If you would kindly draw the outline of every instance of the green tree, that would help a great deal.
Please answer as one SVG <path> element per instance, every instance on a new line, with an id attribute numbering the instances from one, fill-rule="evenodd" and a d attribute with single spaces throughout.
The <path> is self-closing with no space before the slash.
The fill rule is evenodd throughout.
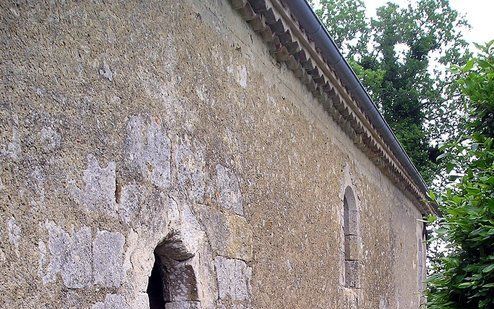
<path id="1" fill-rule="evenodd" d="M 352 1 L 344 0 L 323 0 L 318 3 L 320 7 L 316 9 L 316 13 L 323 22 L 336 45 L 344 50 L 345 55 L 351 59 L 357 54 L 366 49 L 366 45 L 369 38 L 369 25 L 365 13 L 365 6 L 363 0 L 356 0 Z"/>
<path id="2" fill-rule="evenodd" d="M 435 145 L 445 139 L 457 135 L 459 131 L 459 111 L 463 105 L 462 99 L 458 94 L 457 85 L 453 83 L 454 77 L 447 68 L 452 65 L 465 64 L 467 43 L 462 39 L 460 28 L 469 26 L 449 4 L 448 0 L 420 0 L 403 8 L 393 3 L 389 3 L 379 8 L 375 17 L 369 19 L 365 15 L 365 7 L 362 0 L 321 0 L 312 2 L 317 14 L 337 44 L 383 114 L 386 120 L 426 181 L 430 183 L 438 173 L 440 166 L 436 160 L 440 152 Z"/>
<path id="3" fill-rule="evenodd" d="M 459 82 L 462 91 L 468 98 L 465 132 L 457 142 L 447 145 L 445 155 L 450 157 L 450 170 L 456 170 L 448 187 L 436 198 L 444 217 L 438 221 L 439 227 L 435 240 L 447 245 L 443 250 L 445 255 L 432 261 L 432 274 L 429 284 L 428 308 L 435 309 L 485 309 L 494 308 L 494 135 L 494 40 L 481 48 L 479 56 L 469 61 L 460 71 L 463 75 Z"/>

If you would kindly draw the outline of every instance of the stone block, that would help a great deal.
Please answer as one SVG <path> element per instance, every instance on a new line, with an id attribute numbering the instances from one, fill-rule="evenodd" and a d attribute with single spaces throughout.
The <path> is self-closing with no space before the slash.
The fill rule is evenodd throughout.
<path id="1" fill-rule="evenodd" d="M 199 219 L 204 227 L 212 248 L 218 255 L 231 257 L 247 261 L 252 260 L 253 250 L 252 230 L 244 217 L 234 214 L 228 213 L 224 213 L 214 208 L 203 205 L 196 205 L 195 209 Z"/>
<path id="2" fill-rule="evenodd" d="M 91 269 L 90 261 L 91 263 L 91 230 L 87 227 L 83 227 L 83 228 L 73 233 L 71 240 L 71 244 L 66 254 L 62 268 L 62 277 L 64 282 L 67 287 L 82 287 L 90 285 Z"/>
<path id="3" fill-rule="evenodd" d="M 180 142 L 177 148 L 175 156 L 175 162 L 177 173 L 178 188 L 180 191 L 187 192 L 190 199 L 195 202 L 203 202 L 205 191 L 205 182 L 206 178 L 204 153 L 203 146 L 198 143 L 192 143 L 188 138 L 184 138 Z"/>
<path id="4" fill-rule="evenodd" d="M 198 299 L 197 281 L 195 272 L 193 266 L 186 262 L 178 263 L 171 260 L 171 263 L 165 263 L 168 288 L 169 295 L 172 302 L 182 302 L 197 301 Z M 188 306 L 183 308 L 189 308 Z"/>
<path id="5" fill-rule="evenodd" d="M 118 209 L 119 214 L 121 219 L 126 223 L 131 223 L 136 217 L 139 211 L 140 205 L 143 199 L 143 195 L 144 187 L 133 183 L 130 184 L 125 186 L 124 185 L 121 191 L 121 198 Z"/>
<path id="6" fill-rule="evenodd" d="M 219 292 L 219 298 L 222 300 L 228 299 L 234 301 L 249 301 L 251 290 L 250 282 L 252 274 L 252 269 L 243 261 L 235 259 L 231 259 L 219 256 L 215 260 Z"/>
<path id="7" fill-rule="evenodd" d="M 74 180 L 70 180 L 71 188 L 71 194 L 74 200 L 85 207 L 89 210 L 104 213 L 115 216 L 117 210 L 117 206 L 115 202 L 116 180 L 116 167 L 115 162 L 110 161 L 106 167 L 101 167 L 97 159 L 92 154 L 87 157 L 88 163 L 87 169 L 83 171 L 84 188 L 77 187 Z"/>
<path id="8" fill-rule="evenodd" d="M 123 278 L 123 248 L 125 240 L 124 236 L 118 232 L 98 231 L 98 232 L 93 242 L 93 269 L 94 283 L 106 287 L 119 287 Z"/>
<path id="9" fill-rule="evenodd" d="M 345 286 L 351 288 L 358 288 L 359 286 L 359 266 L 358 261 L 345 261 Z"/>
<path id="10" fill-rule="evenodd" d="M 55 282 L 57 273 L 60 273 L 65 286 L 69 288 L 83 288 L 90 285 L 92 276 L 91 259 L 91 231 L 89 227 L 82 227 L 81 229 L 75 230 L 70 234 L 53 222 L 49 221 L 44 224 L 49 232 L 48 249 L 40 242 L 39 247 L 40 252 L 39 273 L 42 278 L 43 283 Z"/>
<path id="11" fill-rule="evenodd" d="M 138 116 L 134 116 L 127 122 L 127 129 L 128 135 L 126 141 L 126 158 L 130 166 L 138 170 L 141 174 L 143 178 L 148 180 L 158 187 L 163 189 L 169 187 L 171 178 L 170 173 L 171 142 L 160 124 L 159 120 L 150 119 Z"/>
<path id="12" fill-rule="evenodd" d="M 225 209 L 230 210 L 239 215 L 244 215 L 243 209 L 242 198 L 239 181 L 237 176 L 229 169 L 217 163 L 216 168 L 216 184 L 218 192 L 218 201 L 219 205 Z"/>
<path id="13" fill-rule="evenodd" d="M 348 209 L 350 210 L 346 210 L 344 216 L 345 214 L 344 223 L 345 224 L 344 229 L 345 235 L 358 235 L 358 211 L 355 209 Z"/>
<path id="14" fill-rule="evenodd" d="M 126 309 L 130 307 L 127 305 L 123 296 L 114 294 L 107 294 L 105 298 L 104 302 L 98 302 L 92 305 L 90 309 Z"/>
<path id="15" fill-rule="evenodd" d="M 359 249 L 358 240 L 357 236 L 353 235 L 346 235 L 345 238 L 345 260 L 350 260 L 355 261 L 359 259 Z"/>

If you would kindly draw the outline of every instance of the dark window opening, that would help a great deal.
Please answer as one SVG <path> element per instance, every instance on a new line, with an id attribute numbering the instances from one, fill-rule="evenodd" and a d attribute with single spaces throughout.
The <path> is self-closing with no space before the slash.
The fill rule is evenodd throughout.
<path id="1" fill-rule="evenodd" d="M 351 188 L 347 187 L 345 191 L 344 200 L 344 211 L 343 229 L 344 233 L 344 269 L 345 287 L 356 288 L 358 285 L 358 266 L 359 268 L 358 255 L 359 251 L 358 244 L 358 224 L 357 220 L 358 214 L 355 199 L 355 197 Z"/>
<path id="2" fill-rule="evenodd" d="M 194 308 L 199 305 L 198 291 L 195 271 L 192 262 L 193 255 L 189 253 L 182 242 L 173 235 L 168 237 L 158 245 L 154 251 L 155 261 L 150 275 L 146 292 L 148 294 L 150 309 L 163 309 L 167 303 L 173 303 L 188 304 L 190 308 Z"/>

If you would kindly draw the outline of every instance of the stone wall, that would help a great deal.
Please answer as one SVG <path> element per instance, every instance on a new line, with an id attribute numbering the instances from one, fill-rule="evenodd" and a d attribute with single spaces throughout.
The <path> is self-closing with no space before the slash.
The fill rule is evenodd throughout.
<path id="1" fill-rule="evenodd" d="M 293 74 L 270 55 L 266 46 L 225 0 L 187 1 L 63 2 L 0 2 L 0 255 L 0 308 L 148 308 L 152 273 L 166 281 L 166 308 L 357 308 L 415 308 L 419 306 L 423 262 L 421 215 L 410 200 L 359 151 Z M 346 288 L 343 201 L 346 189 L 354 193 L 357 212 L 356 286 Z"/>

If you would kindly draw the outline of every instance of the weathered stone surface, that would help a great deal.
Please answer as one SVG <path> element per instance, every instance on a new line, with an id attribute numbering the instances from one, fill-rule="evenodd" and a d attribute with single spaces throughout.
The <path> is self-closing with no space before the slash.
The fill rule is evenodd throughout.
<path id="1" fill-rule="evenodd" d="M 144 292 L 140 292 L 137 296 L 131 303 L 130 308 L 148 308 L 150 307 L 148 294 Z"/>
<path id="2" fill-rule="evenodd" d="M 21 230 L 16 221 L 15 218 L 11 217 L 7 222 L 8 239 L 11 245 L 15 246 L 17 249 L 21 238 Z"/>
<path id="3" fill-rule="evenodd" d="M 226 70 L 229 73 L 233 76 L 235 80 L 242 88 L 246 88 L 247 87 L 248 75 L 247 67 L 238 65 L 236 66 L 228 66 Z"/>
<path id="4" fill-rule="evenodd" d="M 346 235 L 345 238 L 345 259 L 347 260 L 351 260 L 355 261 L 359 259 L 359 250 L 358 237 L 353 235 Z"/>
<path id="5" fill-rule="evenodd" d="M 345 285 L 348 287 L 354 288 L 358 288 L 360 286 L 359 283 L 359 261 L 354 261 L 346 260 L 345 263 Z"/>
<path id="6" fill-rule="evenodd" d="M 11 125 L 10 129 L 11 134 L 6 145 L 2 143 L 0 150 L 0 158 L 3 157 L 13 160 L 18 160 L 22 150 L 21 149 L 20 137 L 19 130 L 18 125 L 19 127 L 19 120 L 17 115 L 15 115 L 10 119 Z"/>
<path id="7" fill-rule="evenodd" d="M 228 212 L 224 213 L 214 208 L 202 205 L 197 205 L 195 209 L 201 222 L 204 227 L 210 243 L 213 250 L 216 254 L 246 261 L 251 261 L 253 252 L 252 250 L 253 246 L 252 233 L 250 226 L 245 218 Z"/>
<path id="8" fill-rule="evenodd" d="M 382 298 L 381 300 L 380 298 L 379 305 L 379 309 L 388 309 L 388 307 L 387 303 L 388 303 L 386 299 Z"/>
<path id="9" fill-rule="evenodd" d="M 219 192 L 219 196 L 218 201 L 221 206 L 226 209 L 231 210 L 237 214 L 242 215 L 244 214 L 242 201 L 242 197 L 239 184 L 238 177 L 229 169 L 222 165 L 218 164 L 216 166 L 216 184 Z"/>
<path id="10" fill-rule="evenodd" d="M 65 286 L 69 288 L 83 288 L 90 285 L 92 277 L 91 256 L 91 231 L 89 227 L 85 227 L 73 230 L 70 234 L 68 233 L 51 221 L 47 221 L 45 224 L 49 237 L 48 241 L 49 259 L 44 244 L 39 243 L 40 255 L 40 269 L 43 269 L 45 263 L 48 262 L 45 270 L 41 270 L 43 284 L 55 281 L 57 273 L 60 273 Z"/>
<path id="11" fill-rule="evenodd" d="M 34 208 L 44 207 L 45 197 L 45 191 L 44 187 L 46 179 L 44 173 L 40 167 L 36 166 L 30 174 L 26 182 L 26 186 L 29 190 L 29 194 L 30 196 L 29 200 L 29 204 Z"/>
<path id="12" fill-rule="evenodd" d="M 43 283 L 46 283 L 48 276 L 45 280 L 45 273 L 44 275 L 45 269 L 43 268 L 47 267 L 47 265 L 49 261 L 47 255 L 47 250 L 46 246 L 44 242 L 40 240 L 38 243 L 38 253 L 39 257 L 38 262 L 38 276 L 43 279 Z"/>
<path id="13" fill-rule="evenodd" d="M 100 166 L 97 160 L 93 155 L 89 155 L 87 159 L 88 163 L 87 169 L 83 171 L 83 175 L 84 187 L 81 189 L 76 186 L 74 181 L 72 181 L 71 193 L 74 199 L 80 204 L 84 205 L 88 210 L 97 211 L 111 215 L 116 217 L 117 207 L 115 202 L 116 178 L 114 162 L 108 162 L 107 167 L 100 167 Z"/>
<path id="14" fill-rule="evenodd" d="M 63 300 L 62 304 L 63 308 L 72 309 L 76 309 L 81 308 L 81 306 L 83 302 L 82 297 L 79 293 L 81 293 L 79 289 L 75 290 L 68 290 Z"/>
<path id="15" fill-rule="evenodd" d="M 383 298 L 387 308 L 419 308 L 418 247 L 423 225 L 416 205 L 353 143 L 285 64 L 276 63 L 262 39 L 226 1 L 132 1 L 121 2 L 75 1 L 17 3 L 6 1 L 0 3 L 0 73 L 0 266 L 0 308 L 86 308 L 107 306 L 149 308 L 146 290 L 154 259 L 154 250 L 173 230 L 192 259 L 197 285 L 197 296 L 203 308 L 349 308 L 376 309 Z M 343 193 L 349 185 L 355 190 L 360 248 L 359 289 L 344 287 Z M 9 219 L 16 219 L 9 232 Z"/>
<path id="16" fill-rule="evenodd" d="M 206 176 L 204 168 L 205 168 L 205 163 L 202 145 L 197 143 L 193 144 L 188 137 L 186 137 L 180 140 L 175 156 L 175 163 L 177 170 L 177 175 L 178 187 L 180 191 L 185 191 L 193 202 L 202 202 L 205 192 L 205 182 Z"/>
<path id="17" fill-rule="evenodd" d="M 180 219 L 180 213 L 177 202 L 176 201 L 174 198 L 169 198 L 168 201 L 169 202 L 168 206 L 168 218 L 170 221 L 171 222 L 178 222 Z"/>
<path id="18" fill-rule="evenodd" d="M 61 143 L 61 137 L 59 133 L 57 131 L 50 127 L 43 127 L 40 132 L 40 136 L 42 145 L 45 151 L 51 151 L 55 150 L 59 148 Z"/>
<path id="19" fill-rule="evenodd" d="M 99 74 L 110 81 L 114 80 L 113 79 L 113 73 L 110 68 L 106 61 L 103 61 L 103 64 L 99 70 Z"/>
<path id="20" fill-rule="evenodd" d="M 144 119 L 139 116 L 134 116 L 127 122 L 127 130 L 128 134 L 126 142 L 126 147 L 127 159 L 132 167 L 137 168 L 145 179 L 149 179 L 153 184 L 161 188 L 167 188 L 170 184 L 170 161 L 171 145 L 170 141 L 162 127 L 160 119 Z"/>
<path id="21" fill-rule="evenodd" d="M 98 302 L 91 306 L 91 309 L 125 309 L 130 307 L 127 305 L 123 296 L 114 294 L 107 294 L 105 298 L 104 302 Z"/>
<path id="22" fill-rule="evenodd" d="M 132 230 L 126 236 L 124 261 L 123 268 L 125 275 L 122 281 L 122 288 L 127 289 L 128 293 L 126 296 L 132 308 L 149 308 L 149 300 L 148 295 L 146 292 L 155 259 L 153 251 L 160 239 L 160 235 L 157 235 L 153 238 L 143 233 L 138 233 Z"/>
<path id="23" fill-rule="evenodd" d="M 170 302 L 165 304 L 165 309 L 200 309 L 202 308 L 200 302 L 192 301 L 182 301 L 178 302 Z"/>
<path id="24" fill-rule="evenodd" d="M 168 195 L 153 187 L 150 191 L 140 191 L 144 194 L 142 197 L 142 201 L 139 201 L 138 210 L 132 221 L 131 219 L 129 223 L 134 229 L 149 233 L 153 233 L 162 237 L 164 236 L 163 233 L 168 223 L 168 211 L 167 207 L 168 201 Z"/>
<path id="25" fill-rule="evenodd" d="M 345 232 L 347 235 L 351 235 L 355 236 L 359 234 L 358 229 L 359 231 L 358 214 L 358 213 L 356 209 L 353 209 L 348 212 L 347 222 L 346 223 L 347 228 Z"/>
<path id="26" fill-rule="evenodd" d="M 204 232 L 189 204 L 182 201 L 179 206 L 174 199 L 170 198 L 169 201 L 169 206 L 172 213 L 172 219 L 169 223 L 169 233 L 161 240 L 159 245 L 156 249 L 157 254 L 163 254 L 170 258 L 178 261 L 182 261 L 191 258 L 198 251 L 202 244 L 206 241 Z"/>
<path id="27" fill-rule="evenodd" d="M 366 304 L 363 302 L 359 302 L 359 293 L 354 289 L 344 289 L 342 292 L 344 298 L 344 302 L 342 305 L 342 309 L 357 309 L 361 307 L 362 306 L 360 303 Z"/>
<path id="28" fill-rule="evenodd" d="M 198 301 L 197 278 L 193 266 L 187 262 L 183 262 L 179 263 L 169 261 L 164 263 L 167 268 L 167 273 L 168 275 L 167 279 L 169 283 L 168 287 L 170 295 L 170 301 L 174 302 L 191 301 Z"/>
<path id="29" fill-rule="evenodd" d="M 119 287 L 121 283 L 123 274 L 123 248 L 125 240 L 124 236 L 122 234 L 108 231 L 98 231 L 93 242 L 93 267 L 94 283 L 106 287 Z"/>
<path id="30" fill-rule="evenodd" d="M 219 256 L 215 258 L 215 262 L 219 291 L 219 298 L 236 301 L 245 301 L 250 298 L 251 288 L 250 284 L 252 273 L 252 269 L 243 261 L 236 259 L 231 259 Z"/>
<path id="31" fill-rule="evenodd" d="M 194 256 L 195 252 L 195 246 L 191 247 L 189 242 L 185 240 L 182 234 L 178 231 L 174 231 L 166 237 L 164 241 L 159 244 L 155 250 L 155 254 L 159 256 L 164 256 L 175 261 L 183 261 L 188 259 Z"/>
<path id="32" fill-rule="evenodd" d="M 145 188 L 134 183 L 129 184 L 122 187 L 120 203 L 118 207 L 118 211 L 120 215 L 120 217 L 124 222 L 129 223 L 136 218 L 139 211 L 140 205 L 143 201 L 143 192 Z"/>

